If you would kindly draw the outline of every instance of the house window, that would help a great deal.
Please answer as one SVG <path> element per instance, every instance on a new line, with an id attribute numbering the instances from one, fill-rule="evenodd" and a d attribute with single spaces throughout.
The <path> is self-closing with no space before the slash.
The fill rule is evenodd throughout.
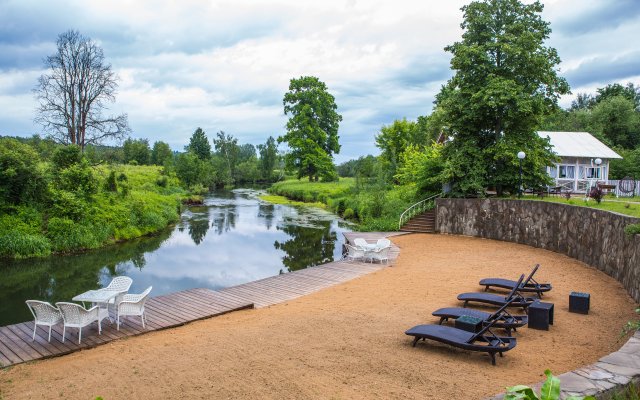
<path id="1" fill-rule="evenodd" d="M 555 167 L 548 167 L 548 173 L 551 178 L 556 178 L 557 176 L 557 168 Z"/>
<path id="2" fill-rule="evenodd" d="M 600 172 L 601 172 L 599 167 L 587 167 L 586 170 L 586 178 L 589 179 L 599 179 L 601 176 Z"/>
<path id="3" fill-rule="evenodd" d="M 575 177 L 575 166 L 565 165 L 560 165 L 558 168 L 558 178 L 569 179 L 574 179 Z"/>

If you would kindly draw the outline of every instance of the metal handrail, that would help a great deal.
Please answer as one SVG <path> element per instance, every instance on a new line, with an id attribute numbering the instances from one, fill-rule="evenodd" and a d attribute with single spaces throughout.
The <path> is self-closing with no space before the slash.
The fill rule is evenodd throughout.
<path id="1" fill-rule="evenodd" d="M 399 221 L 399 230 L 401 229 L 403 224 L 417 214 L 426 210 L 426 203 L 431 200 L 439 197 L 444 193 L 439 193 L 437 194 L 422 200 L 414 204 L 405 210 L 401 215 Z"/>

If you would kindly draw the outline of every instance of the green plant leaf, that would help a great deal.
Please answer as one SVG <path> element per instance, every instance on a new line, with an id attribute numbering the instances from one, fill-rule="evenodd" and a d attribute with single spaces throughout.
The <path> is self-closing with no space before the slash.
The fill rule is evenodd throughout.
<path id="1" fill-rule="evenodd" d="M 552 375 L 551 371 L 548 369 L 544 372 L 547 377 L 547 379 L 542 386 L 540 396 L 540 400 L 555 400 L 559 399 L 560 393 L 560 380 L 556 377 Z"/>
<path id="2" fill-rule="evenodd" d="M 532 388 L 528 386 L 524 385 L 518 385 L 507 388 L 507 396 L 513 396 L 511 397 L 505 397 L 505 400 L 513 399 L 513 400 L 517 399 L 534 400 L 539 400 Z"/>

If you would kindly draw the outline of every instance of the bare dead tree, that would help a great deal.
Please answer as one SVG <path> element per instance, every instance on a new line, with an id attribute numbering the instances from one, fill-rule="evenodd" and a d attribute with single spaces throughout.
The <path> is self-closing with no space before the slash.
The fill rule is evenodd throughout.
<path id="1" fill-rule="evenodd" d="M 116 116 L 103 117 L 102 112 L 107 110 L 106 103 L 114 103 L 117 86 L 117 77 L 111 69 L 111 65 L 105 63 L 103 50 L 89 38 L 81 35 L 78 31 L 70 30 L 59 35 L 57 42 L 57 53 L 45 58 L 44 63 L 48 71 L 40 77 L 34 91 L 39 104 L 35 121 L 43 126 L 53 139 L 65 144 L 77 144 L 83 149 L 88 144 L 96 144 L 108 139 L 120 140 L 128 136 L 130 130 L 126 113 Z"/>

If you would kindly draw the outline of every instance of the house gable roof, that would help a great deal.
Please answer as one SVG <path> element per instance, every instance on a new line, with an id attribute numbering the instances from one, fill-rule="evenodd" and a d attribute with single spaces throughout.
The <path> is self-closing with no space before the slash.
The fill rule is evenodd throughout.
<path id="1" fill-rule="evenodd" d="M 543 138 L 549 138 L 553 150 L 558 156 L 565 157 L 604 158 L 605 159 L 621 159 L 621 156 L 587 132 L 561 132 L 537 131 L 538 135 Z"/>

